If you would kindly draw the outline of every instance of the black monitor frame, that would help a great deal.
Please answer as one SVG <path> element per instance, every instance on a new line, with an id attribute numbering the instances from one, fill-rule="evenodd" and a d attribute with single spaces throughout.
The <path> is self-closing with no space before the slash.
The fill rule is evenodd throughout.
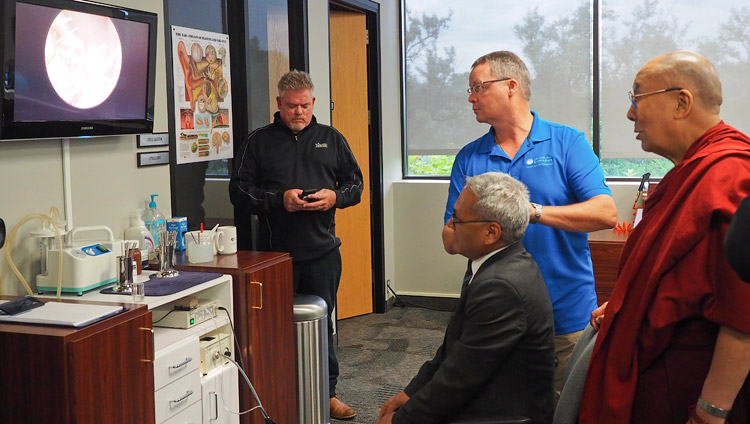
<path id="1" fill-rule="evenodd" d="M 0 122 L 0 141 L 53 138 L 69 138 L 151 133 L 153 129 L 155 88 L 157 32 L 158 16 L 153 13 L 99 3 L 70 0 L 2 0 L 0 11 L 0 22 L 2 22 L 2 41 L 0 48 L 2 95 Z M 23 3 L 59 9 L 64 9 L 108 17 L 117 20 L 141 22 L 148 25 L 148 51 L 146 81 L 146 96 L 143 117 L 120 119 L 113 117 L 90 119 L 56 120 L 52 119 L 36 120 L 15 120 L 15 107 L 16 7 L 18 3 Z"/>

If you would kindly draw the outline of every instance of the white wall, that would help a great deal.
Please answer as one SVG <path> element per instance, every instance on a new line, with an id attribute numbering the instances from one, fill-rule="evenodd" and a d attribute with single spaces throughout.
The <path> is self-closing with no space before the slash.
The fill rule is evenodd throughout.
<path id="1" fill-rule="evenodd" d="M 398 294 L 443 297 L 458 297 L 460 293 L 460 282 L 466 268 L 466 259 L 458 255 L 452 256 L 445 253 L 442 245 L 441 234 L 449 181 L 410 181 L 396 181 L 392 187 L 394 194 L 394 225 L 395 241 L 393 250 L 395 257 L 394 280 L 392 286 Z M 618 209 L 618 222 L 632 219 L 632 205 L 638 184 L 628 183 L 609 183 Z"/>
<path id="2" fill-rule="evenodd" d="M 128 213 L 144 206 L 149 194 L 158 193 L 158 208 L 167 216 L 171 216 L 171 203 L 168 166 L 136 168 L 136 153 L 159 149 L 136 149 L 136 136 L 122 136 L 70 140 L 70 178 L 72 209 L 69 213 L 75 227 L 98 225 L 107 225 L 120 239 L 128 223 Z M 64 214 L 62 141 L 58 140 L 30 140 L 28 141 L 0 142 L 0 217 L 5 221 L 8 233 L 28 214 L 47 214 L 52 206 Z M 40 272 L 40 258 L 37 241 L 28 235 L 39 227 L 39 220 L 32 220 L 20 227 L 12 248 L 12 257 L 25 279 L 32 283 L 35 275 Z M 165 56 L 157 53 L 157 64 L 154 132 L 167 132 Z M 120 0 L 111 2 L 120 6 L 149 11 L 159 15 L 157 52 L 165 52 L 162 3 L 150 0 Z M 5 282 L 5 293 L 10 294 L 25 294 L 15 276 L 9 270 Z M 0 251 L 0 267 L 5 267 L 5 254 L 11 247 L 6 244 Z"/>

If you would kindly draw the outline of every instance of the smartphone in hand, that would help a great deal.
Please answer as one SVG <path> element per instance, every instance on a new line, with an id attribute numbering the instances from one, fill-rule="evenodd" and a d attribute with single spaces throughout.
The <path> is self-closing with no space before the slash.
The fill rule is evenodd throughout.
<path id="1" fill-rule="evenodd" d="M 318 200 L 320 199 L 318 199 L 308 198 L 308 196 L 315 193 L 319 191 L 319 189 L 306 189 L 300 194 L 298 195 L 299 199 L 304 200 L 308 202 L 314 202 Z"/>

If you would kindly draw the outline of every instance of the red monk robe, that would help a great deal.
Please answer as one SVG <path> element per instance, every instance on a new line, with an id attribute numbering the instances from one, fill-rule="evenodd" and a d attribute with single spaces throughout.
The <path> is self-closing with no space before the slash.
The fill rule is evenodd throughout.
<path id="1" fill-rule="evenodd" d="M 750 138 L 721 122 L 708 131 L 689 148 L 681 162 L 666 175 L 649 196 L 642 221 L 629 237 L 621 256 L 617 282 L 604 315 L 589 367 L 580 410 L 580 423 L 687 423 L 688 407 L 696 402 L 709 368 L 719 326 L 726 326 L 743 333 L 750 333 L 750 285 L 741 281 L 726 260 L 723 241 L 733 214 L 741 200 L 750 193 Z M 748 423 L 747 408 L 750 404 L 746 381 L 730 416 L 730 423 Z"/>

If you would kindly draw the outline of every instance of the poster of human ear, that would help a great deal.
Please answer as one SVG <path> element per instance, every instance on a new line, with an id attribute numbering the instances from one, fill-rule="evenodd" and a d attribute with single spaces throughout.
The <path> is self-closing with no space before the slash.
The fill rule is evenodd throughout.
<path id="1" fill-rule="evenodd" d="M 176 137 L 176 163 L 180 164 L 233 158 L 233 137 L 231 127 L 232 110 L 230 89 L 231 85 L 228 35 L 176 26 L 172 26 L 172 35 Z"/>

